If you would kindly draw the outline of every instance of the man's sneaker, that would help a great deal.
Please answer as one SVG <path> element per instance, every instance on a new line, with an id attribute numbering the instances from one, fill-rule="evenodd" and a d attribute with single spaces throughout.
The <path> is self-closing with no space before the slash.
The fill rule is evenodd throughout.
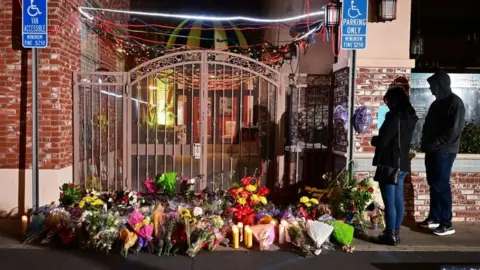
<path id="1" fill-rule="evenodd" d="M 446 226 L 442 225 L 437 228 L 433 230 L 433 232 L 435 235 L 442 236 L 451 235 L 455 233 L 455 231 L 452 226 Z"/>
<path id="2" fill-rule="evenodd" d="M 435 229 L 439 227 L 441 225 L 437 222 L 432 220 L 427 218 L 427 219 L 422 222 L 418 223 L 418 227 L 419 226 L 423 228 L 430 229 Z"/>

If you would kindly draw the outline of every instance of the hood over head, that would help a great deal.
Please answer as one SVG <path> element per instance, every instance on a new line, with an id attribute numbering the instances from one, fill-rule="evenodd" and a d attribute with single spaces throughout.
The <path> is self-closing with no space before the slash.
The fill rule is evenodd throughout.
<path id="1" fill-rule="evenodd" d="M 449 76 L 446 72 L 442 71 L 437 72 L 427 79 L 427 81 L 430 85 L 430 90 L 431 88 L 432 92 L 438 100 L 443 99 L 451 95 L 452 94 L 451 85 L 451 81 Z"/>

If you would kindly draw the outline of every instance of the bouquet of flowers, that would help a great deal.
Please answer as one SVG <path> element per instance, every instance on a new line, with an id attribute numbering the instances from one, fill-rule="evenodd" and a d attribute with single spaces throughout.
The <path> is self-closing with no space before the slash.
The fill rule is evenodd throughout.
<path id="1" fill-rule="evenodd" d="M 191 257 L 195 257 L 197 254 L 208 241 L 210 238 L 212 234 L 206 229 L 197 228 L 192 234 L 192 244 L 188 249 L 186 253 Z"/>
<path id="2" fill-rule="evenodd" d="M 79 208 L 92 211 L 97 211 L 103 208 L 104 204 L 104 202 L 96 195 L 89 194 L 82 198 L 82 199 L 79 203 Z"/>
<path id="3" fill-rule="evenodd" d="M 246 177 L 241 180 L 241 185 L 230 188 L 227 197 L 232 206 L 227 209 L 227 212 L 233 213 L 235 218 L 234 222 L 241 222 L 247 225 L 254 225 L 255 210 L 260 210 L 260 208 L 265 206 L 268 202 L 266 197 L 270 191 L 264 186 L 259 186 L 260 178 L 258 177 Z"/>
<path id="4" fill-rule="evenodd" d="M 325 241 L 329 238 L 332 233 L 334 228 L 331 226 L 322 222 L 318 221 L 307 220 L 306 227 L 306 231 L 308 235 L 314 242 L 317 249 L 319 251 L 321 247 Z"/>
<path id="5" fill-rule="evenodd" d="M 130 249 L 132 247 L 137 243 L 138 237 L 136 233 L 130 230 L 125 226 L 121 228 L 119 235 L 119 239 L 120 239 L 122 243 L 122 247 L 121 252 L 122 256 L 125 257 L 127 256 Z"/>
<path id="6" fill-rule="evenodd" d="M 51 242 L 55 235 L 59 235 L 64 243 L 69 243 L 73 237 L 74 229 L 71 223 L 70 213 L 65 210 L 66 209 L 59 207 L 61 208 L 55 208 L 51 209 L 46 217 L 44 225 L 47 232 L 47 236 L 40 242 L 43 244 L 47 244 Z"/>
<path id="7" fill-rule="evenodd" d="M 85 228 L 89 235 L 90 235 L 88 244 L 93 247 L 97 249 L 104 250 L 108 253 L 119 236 L 119 224 L 117 216 L 110 212 L 102 213 L 99 211 L 85 211 L 88 213 L 85 219 Z"/>
<path id="8" fill-rule="evenodd" d="M 298 207 L 300 212 L 304 218 L 309 219 L 315 219 L 316 215 L 316 209 L 319 203 L 318 199 L 313 198 L 309 198 L 305 196 L 304 196 L 300 198 L 300 199 Z"/>
<path id="9" fill-rule="evenodd" d="M 187 178 L 183 178 L 181 182 L 180 188 L 180 192 L 184 195 L 188 202 L 194 199 L 195 197 L 194 188 L 195 186 L 196 178 L 190 178 L 192 179 Z"/>
<path id="10" fill-rule="evenodd" d="M 134 210 L 130 215 L 128 220 L 128 224 L 138 236 L 137 253 L 143 248 L 147 247 L 152 240 L 153 228 L 151 221 L 149 217 L 145 217 L 140 211 Z"/>
<path id="11" fill-rule="evenodd" d="M 169 196 L 173 196 L 175 192 L 175 185 L 177 178 L 177 173 L 175 172 L 166 172 L 168 173 L 164 173 L 156 179 L 156 183 L 158 187 L 162 188 L 167 195 Z"/>
<path id="12" fill-rule="evenodd" d="M 304 229 L 302 225 L 297 222 L 290 223 L 287 229 L 290 240 L 291 243 L 295 246 L 301 249 L 302 254 L 307 258 L 310 258 L 314 256 L 314 255 L 311 250 L 312 250 L 312 246 L 307 242 L 307 237 L 305 237 Z"/>
<path id="13" fill-rule="evenodd" d="M 275 239 L 275 227 L 274 225 L 270 223 L 271 224 L 263 224 L 251 226 L 252 233 L 255 240 L 259 243 L 259 247 L 260 251 L 266 250 L 270 248 L 270 245 L 272 245 Z"/>
<path id="14" fill-rule="evenodd" d="M 159 239 L 158 247 L 158 253 L 157 253 L 159 256 L 164 255 L 168 256 L 170 253 L 173 246 L 172 239 L 172 235 L 174 231 L 178 221 L 179 217 L 178 213 L 175 211 L 170 211 L 165 215 L 164 232 L 163 236 Z"/>
<path id="15" fill-rule="evenodd" d="M 62 206 L 69 206 L 77 204 L 80 202 L 83 196 L 83 192 L 78 185 L 74 185 L 73 183 L 68 184 L 67 182 L 60 187 L 61 194 L 60 192 L 60 198 L 59 200 Z"/>

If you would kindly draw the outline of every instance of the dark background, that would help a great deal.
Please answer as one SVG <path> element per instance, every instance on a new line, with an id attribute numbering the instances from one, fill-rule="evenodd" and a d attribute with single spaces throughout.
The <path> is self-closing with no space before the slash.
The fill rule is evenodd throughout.
<path id="1" fill-rule="evenodd" d="M 411 33 L 411 41 L 415 38 L 418 29 L 421 29 L 424 39 L 424 55 L 417 59 L 417 67 L 413 72 L 428 72 L 432 71 L 436 68 L 442 68 L 449 72 L 462 73 L 480 73 L 480 1 L 476 0 L 458 0 L 454 1 L 438 0 L 412 0 Z M 476 33 L 476 41 L 474 36 Z"/>

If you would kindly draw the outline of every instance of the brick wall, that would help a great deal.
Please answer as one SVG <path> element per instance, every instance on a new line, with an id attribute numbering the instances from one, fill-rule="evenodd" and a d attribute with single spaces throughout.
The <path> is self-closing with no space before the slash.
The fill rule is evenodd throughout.
<path id="1" fill-rule="evenodd" d="M 383 98 L 389 85 L 398 77 L 403 76 L 410 80 L 410 69 L 390 68 L 357 68 L 356 71 L 356 103 L 355 101 L 356 108 L 365 105 L 372 109 L 373 117 L 373 124 L 371 130 L 366 134 L 355 136 L 355 152 L 374 152 L 374 148 L 370 145 L 371 137 L 378 133 L 377 126 L 377 117 L 378 107 L 383 104 Z"/>
<path id="2" fill-rule="evenodd" d="M 57 169 L 67 167 L 72 164 L 72 71 L 80 71 L 80 23 L 75 7 L 79 4 L 74 0 L 50 0 L 49 5 L 49 29 L 53 30 L 63 25 L 49 36 L 49 48 L 39 50 L 39 163 L 41 169 Z M 0 168 L 31 168 L 31 89 L 30 50 L 24 50 L 18 45 L 19 40 L 21 11 L 18 1 L 6 0 L 0 0 L 0 140 Z M 101 48 L 99 55 L 100 65 L 113 71 L 117 68 L 117 56 L 114 49 L 105 39 L 98 43 Z M 129 8 L 129 1 L 123 0 L 105 1 L 107 7 Z"/>
<path id="3" fill-rule="evenodd" d="M 480 221 L 480 173 L 462 173 L 454 172 L 451 179 L 453 200 L 453 221 L 465 221 L 469 222 L 476 221 Z M 416 219 L 423 219 L 428 215 L 429 203 L 429 187 L 426 181 L 426 177 L 425 173 L 420 173 L 412 172 L 412 190 L 414 194 L 414 212 Z"/>

